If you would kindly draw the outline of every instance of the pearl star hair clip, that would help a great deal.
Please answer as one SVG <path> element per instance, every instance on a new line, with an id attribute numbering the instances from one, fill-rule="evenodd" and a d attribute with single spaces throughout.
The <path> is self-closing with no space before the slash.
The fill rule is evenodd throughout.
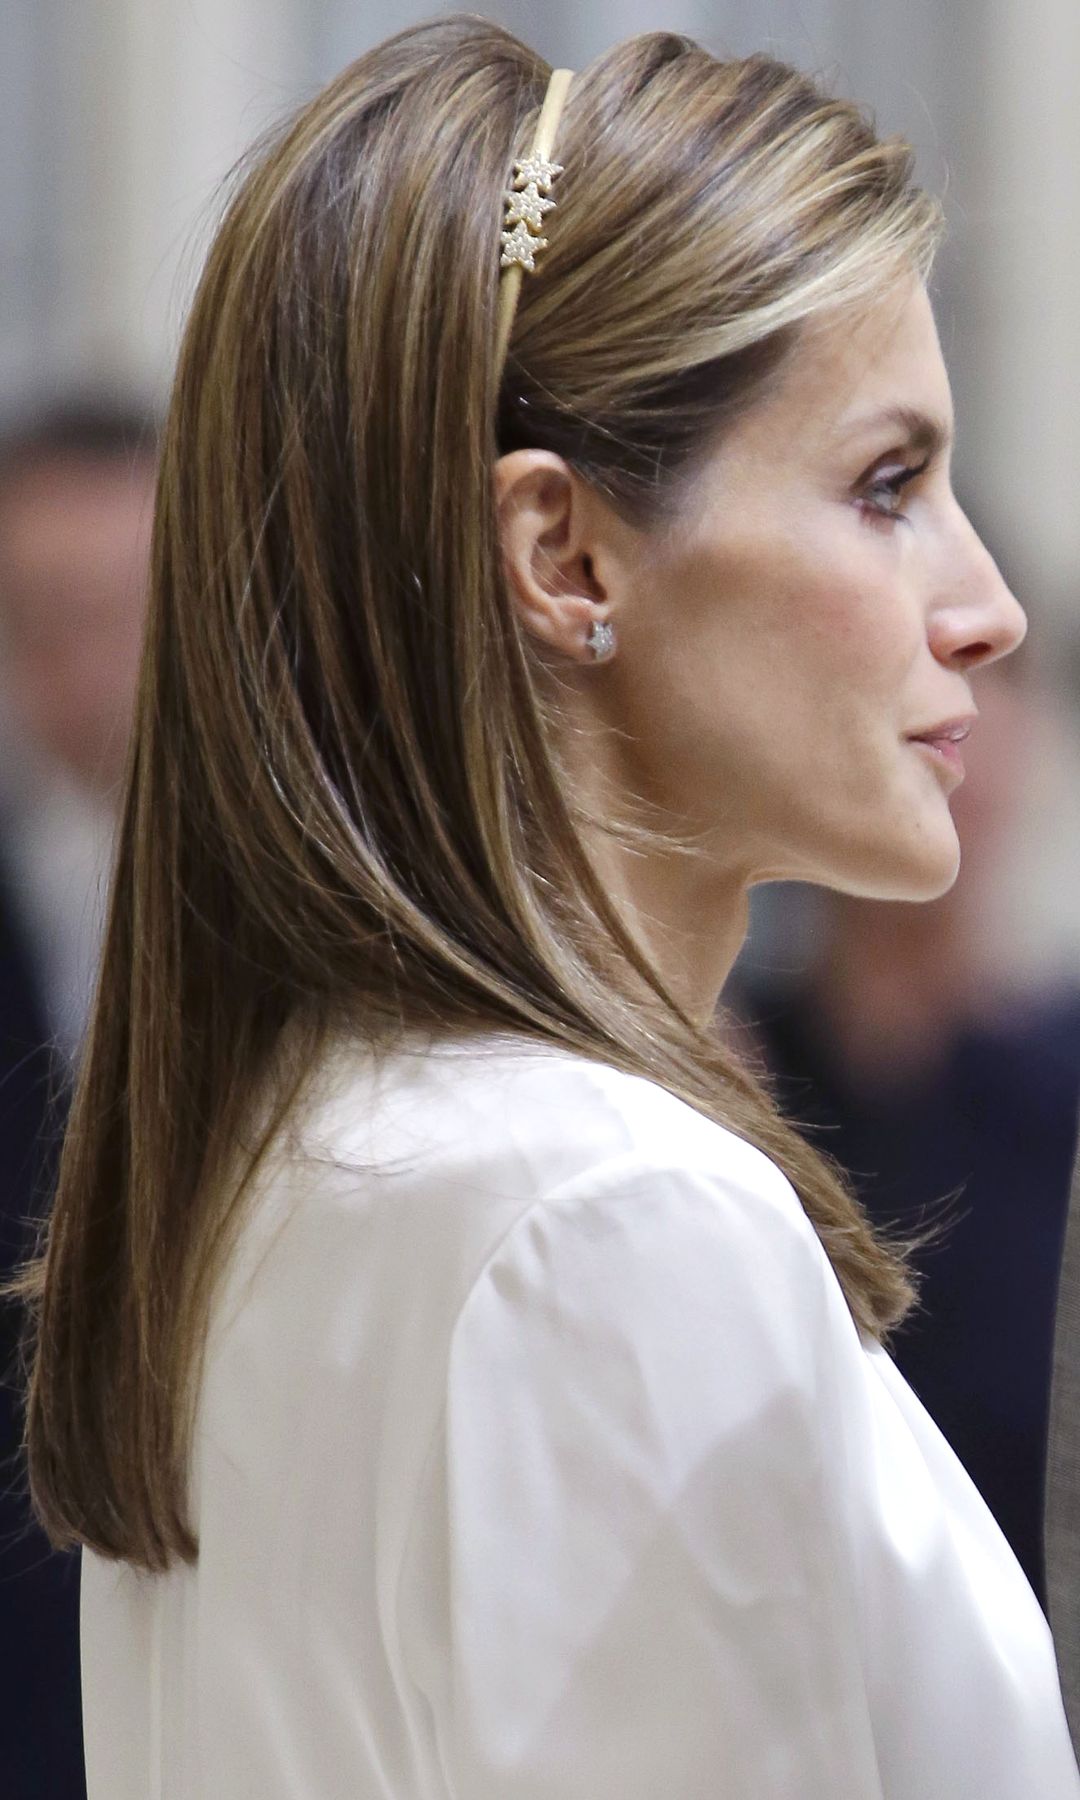
<path id="1" fill-rule="evenodd" d="M 548 197 L 553 177 L 562 172 L 562 166 L 534 155 L 515 163 L 514 186 L 505 194 L 506 220 L 501 240 L 502 246 L 501 267 L 506 268 L 518 263 L 530 272 L 535 270 L 535 252 L 547 247 L 547 239 L 540 235 L 544 214 L 553 209 L 556 203 Z"/>
<path id="2" fill-rule="evenodd" d="M 546 248 L 549 240 L 541 234 L 545 216 L 557 203 L 549 197 L 554 178 L 562 172 L 562 166 L 551 160 L 552 144 L 573 72 L 567 69 L 552 70 L 530 154 L 514 162 L 512 184 L 505 193 L 506 218 L 501 236 L 500 283 L 497 340 L 497 368 L 502 372 L 524 271 L 535 272 L 537 252 Z"/>

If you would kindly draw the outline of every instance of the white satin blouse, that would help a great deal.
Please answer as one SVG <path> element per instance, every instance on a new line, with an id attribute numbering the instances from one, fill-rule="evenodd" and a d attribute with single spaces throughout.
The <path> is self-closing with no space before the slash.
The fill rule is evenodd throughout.
<path id="1" fill-rule="evenodd" d="M 884 1350 L 861 1342 L 827 1258 L 790 1184 L 764 1154 L 647 1081 L 565 1054 L 492 1040 L 398 1051 L 381 1063 L 342 1047 L 265 1173 L 211 1322 L 191 1482 L 199 1561 L 154 1578 L 85 1554 L 82 1607 L 84 1710 L 90 1800 L 1044 1800 L 1080 1798 L 1047 1624 L 1009 1547 L 966 1474 Z"/>

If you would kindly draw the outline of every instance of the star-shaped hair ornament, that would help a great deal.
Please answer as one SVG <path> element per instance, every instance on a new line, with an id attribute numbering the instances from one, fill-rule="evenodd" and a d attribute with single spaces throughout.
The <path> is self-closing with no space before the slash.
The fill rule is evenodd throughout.
<path id="1" fill-rule="evenodd" d="M 535 231 L 542 227 L 544 214 L 554 209 L 556 202 L 542 196 L 535 182 L 531 182 L 521 191 L 508 191 L 506 195 L 506 224 L 510 227 L 522 221 Z"/>
<path id="2" fill-rule="evenodd" d="M 497 367 L 504 365 L 524 271 L 536 272 L 536 254 L 548 247 L 548 239 L 541 235 L 545 214 L 553 210 L 557 203 L 548 197 L 554 179 L 563 172 L 563 166 L 551 160 L 553 141 L 573 72 L 553 69 L 539 116 L 534 137 L 529 153 L 513 162 L 513 175 L 504 196 L 506 212 L 501 236 L 500 281 L 496 343 Z"/>
<path id="3" fill-rule="evenodd" d="M 506 268 L 516 264 L 531 272 L 535 272 L 535 252 L 546 247 L 548 240 L 541 236 L 531 234 L 524 220 L 519 220 L 512 230 L 506 228 L 502 234 L 502 244 L 501 267 Z"/>
<path id="4" fill-rule="evenodd" d="M 514 187 L 519 189 L 534 185 L 544 196 L 549 193 L 554 177 L 563 172 L 563 166 L 548 160 L 545 156 L 535 153 L 514 163 Z"/>

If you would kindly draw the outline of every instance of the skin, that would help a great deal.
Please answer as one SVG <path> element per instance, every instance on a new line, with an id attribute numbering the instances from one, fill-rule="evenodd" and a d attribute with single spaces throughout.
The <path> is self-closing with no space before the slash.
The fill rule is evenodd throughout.
<path id="1" fill-rule="evenodd" d="M 970 677 L 1023 641 L 1027 618 L 951 492 L 952 398 L 929 300 L 922 283 L 905 282 L 852 314 L 835 314 L 806 328 L 776 383 L 702 461 L 664 529 L 628 525 L 559 456 L 521 449 L 497 461 L 495 488 L 507 575 L 522 622 L 542 649 L 566 722 L 565 756 L 580 797 L 600 810 L 634 796 L 651 806 L 653 820 L 691 839 L 698 854 L 629 852 L 597 835 L 592 852 L 625 913 L 683 1005 L 702 1023 L 709 1018 L 746 932 L 749 888 L 762 880 L 801 880 L 848 894 L 892 900 L 929 900 L 947 892 L 959 872 L 959 845 L 948 802 L 959 777 L 909 736 L 976 710 Z M 935 422 L 940 436 L 923 471 L 899 489 L 886 484 L 927 461 L 906 423 L 881 415 L 901 407 Z M 585 640 L 594 617 L 613 624 L 615 653 L 598 663 Z"/>
<path id="2" fill-rule="evenodd" d="M 9 473 L 0 486 L 0 658 L 6 703 L 26 739 L 88 790 L 111 798 L 122 774 L 137 677 L 153 509 L 153 460 L 72 456 L 51 457 Z"/>

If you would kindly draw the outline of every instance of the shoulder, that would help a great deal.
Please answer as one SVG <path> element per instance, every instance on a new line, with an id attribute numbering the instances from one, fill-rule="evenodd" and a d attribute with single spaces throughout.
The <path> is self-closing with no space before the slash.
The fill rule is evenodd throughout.
<path id="1" fill-rule="evenodd" d="M 848 1317 L 831 1265 L 790 1181 L 765 1152 L 650 1079 L 572 1054 L 494 1041 L 478 1048 L 450 1045 L 420 1060 L 407 1080 L 397 1066 L 393 1084 L 399 1119 L 422 1148 L 429 1179 L 437 1158 L 440 1184 L 449 1181 L 465 1212 L 482 1212 L 485 1255 L 473 1263 L 473 1281 L 462 1312 L 475 1314 L 509 1296 L 569 1315 L 585 1311 L 640 1340 L 648 1313 L 659 1332 L 672 1311 L 725 1309 L 733 1331 L 744 1314 L 788 1308 L 783 1329 L 803 1330 L 825 1294 Z"/>
<path id="2" fill-rule="evenodd" d="M 736 1387 L 743 1403 L 755 1388 L 812 1391 L 840 1333 L 850 1353 L 860 1351 L 855 1327 L 826 1254 L 789 1180 L 764 1153 L 648 1081 L 601 1069 L 582 1078 L 603 1120 L 601 1143 L 592 1131 L 586 1156 L 579 1140 L 572 1170 L 525 1205 L 493 1244 L 463 1300 L 455 1334 L 461 1364 L 487 1364 L 493 1355 L 519 1362 L 519 1376 L 528 1382 L 540 1368 L 562 1369 L 570 1385 L 587 1377 L 595 1385 L 604 1371 L 622 1396 L 626 1378 L 639 1393 L 632 1410 L 655 1415 L 655 1408 L 712 1394 L 698 1422 L 702 1423 L 732 1371 L 740 1371 Z"/>
<path id="3" fill-rule="evenodd" d="M 848 1317 L 830 1265 L 791 1182 L 764 1152 L 650 1080 L 576 1055 L 493 1039 L 478 1047 L 457 1042 L 374 1057 L 355 1046 L 343 1046 L 322 1068 L 294 1125 L 290 1164 L 264 1217 L 272 1228 L 283 1208 L 290 1225 L 290 1270 L 317 1263 L 321 1281 L 365 1281 L 373 1267 L 393 1268 L 430 1317 L 455 1321 L 459 1348 L 476 1333 L 490 1345 L 505 1333 L 525 1342 L 524 1317 L 573 1341 L 582 1318 L 606 1339 L 641 1343 L 649 1330 L 658 1340 L 692 1313 L 705 1337 L 716 1341 L 706 1315 L 725 1316 L 725 1342 L 737 1342 L 740 1318 L 753 1336 L 763 1321 L 783 1337 L 806 1330 L 828 1289 Z"/>
<path id="4" fill-rule="evenodd" d="M 490 1175 L 503 1192 L 512 1187 L 525 1200 L 569 1213 L 576 1203 L 647 1185 L 650 1177 L 701 1185 L 716 1183 L 731 1195 L 741 1195 L 815 1236 L 788 1178 L 759 1147 L 709 1118 L 653 1080 L 572 1053 L 494 1036 L 489 1041 L 408 1044 L 378 1058 L 351 1045 L 337 1046 L 313 1087 L 298 1134 L 308 1150 L 330 1151 L 336 1161 L 452 1179 L 456 1171 L 467 1170 L 473 1187 Z"/>

